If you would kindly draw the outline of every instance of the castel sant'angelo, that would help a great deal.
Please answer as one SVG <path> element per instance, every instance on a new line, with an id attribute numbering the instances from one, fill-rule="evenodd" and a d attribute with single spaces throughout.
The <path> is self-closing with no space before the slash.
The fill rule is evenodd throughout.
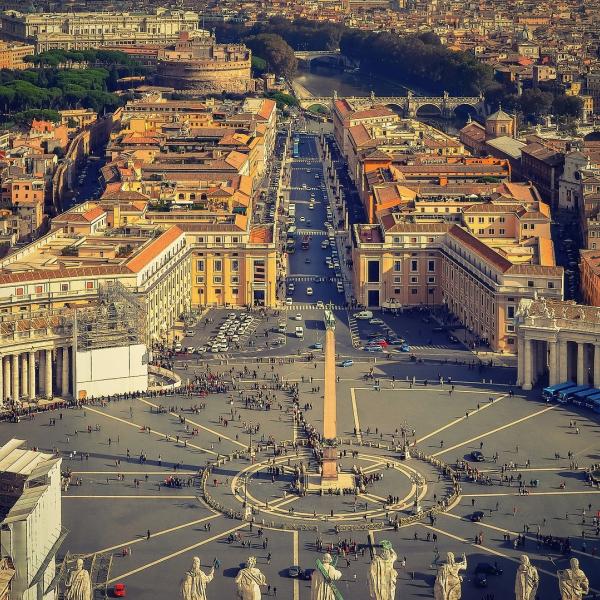
<path id="1" fill-rule="evenodd" d="M 182 32 L 178 42 L 159 51 L 156 81 L 159 85 L 171 87 L 177 90 L 192 90 L 208 94 L 225 92 L 234 93 L 243 93 L 254 90 L 254 82 L 251 77 L 251 50 L 242 44 L 218 44 L 212 34 L 207 31 Z"/>

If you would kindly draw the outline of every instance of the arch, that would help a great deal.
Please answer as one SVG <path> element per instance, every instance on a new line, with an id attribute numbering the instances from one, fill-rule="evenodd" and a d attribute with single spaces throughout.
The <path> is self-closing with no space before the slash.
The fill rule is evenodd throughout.
<path id="1" fill-rule="evenodd" d="M 314 65 L 315 66 L 330 67 L 336 67 L 343 63 L 341 56 L 336 54 L 329 55 L 319 55 L 308 59 L 308 63 L 312 69 Z"/>
<path id="2" fill-rule="evenodd" d="M 418 107 L 415 112 L 415 116 L 429 116 L 442 117 L 442 112 L 441 107 L 431 103 L 426 103 L 419 106 Z"/>
<path id="3" fill-rule="evenodd" d="M 320 103 L 316 103 L 309 105 L 306 110 L 312 113 L 317 114 L 328 115 L 330 112 L 330 108 L 324 104 Z"/>
<path id="4" fill-rule="evenodd" d="M 477 107 L 471 104 L 467 103 L 462 103 L 453 108 L 453 112 L 454 116 L 466 120 L 468 116 L 475 117 L 479 115 Z"/>
<path id="5" fill-rule="evenodd" d="M 390 102 L 385 104 L 385 107 L 388 108 L 400 116 L 404 116 L 406 111 L 405 107 L 397 103 Z"/>

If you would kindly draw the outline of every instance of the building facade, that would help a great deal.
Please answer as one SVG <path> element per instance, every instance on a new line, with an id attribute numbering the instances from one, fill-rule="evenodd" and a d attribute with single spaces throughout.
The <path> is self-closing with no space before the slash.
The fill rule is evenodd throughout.
<path id="1" fill-rule="evenodd" d="M 199 18 L 197 12 L 157 8 L 154 13 L 116 12 L 23 13 L 13 10 L 6 11 L 0 15 L 0 35 L 3 39 L 33 44 L 37 53 L 53 49 L 77 50 L 107 46 L 158 44 L 166 45 L 177 41 L 182 31 L 195 31 L 199 29 Z"/>
<path id="2" fill-rule="evenodd" d="M 525 300 L 520 303 L 517 316 L 518 326 L 518 373 L 517 384 L 527 391 L 540 382 L 552 385 L 569 381 L 575 382 L 579 385 L 592 385 L 600 388 L 600 309 L 592 306 L 579 305 L 571 301 L 559 301 L 543 298 Z"/>

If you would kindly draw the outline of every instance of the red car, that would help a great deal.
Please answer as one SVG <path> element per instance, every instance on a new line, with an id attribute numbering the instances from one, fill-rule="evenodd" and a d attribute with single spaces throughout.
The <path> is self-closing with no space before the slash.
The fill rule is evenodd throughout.
<path id="1" fill-rule="evenodd" d="M 126 587 L 124 583 L 118 583 L 114 585 L 113 592 L 113 596 L 116 597 L 126 597 L 127 593 Z"/>

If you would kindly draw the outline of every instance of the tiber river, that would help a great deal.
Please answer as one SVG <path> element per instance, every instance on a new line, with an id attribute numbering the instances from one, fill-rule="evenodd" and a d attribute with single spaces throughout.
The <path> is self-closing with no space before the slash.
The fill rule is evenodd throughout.
<path id="1" fill-rule="evenodd" d="M 311 71 L 299 70 L 294 80 L 303 86 L 315 96 L 326 97 L 331 97 L 335 89 L 339 96 L 368 96 L 372 90 L 378 96 L 400 95 L 406 95 L 406 89 L 399 84 L 375 78 L 356 72 L 344 72 L 337 69 L 314 65 Z"/>

